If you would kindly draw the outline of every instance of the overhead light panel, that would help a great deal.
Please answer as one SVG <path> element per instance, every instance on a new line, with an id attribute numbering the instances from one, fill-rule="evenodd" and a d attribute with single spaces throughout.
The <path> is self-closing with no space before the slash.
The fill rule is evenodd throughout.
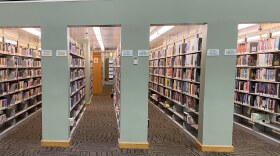
<path id="1" fill-rule="evenodd" d="M 157 31 L 150 36 L 150 41 L 151 41 L 157 38 L 171 29 L 175 27 L 176 26 L 164 26 L 162 27 Z"/>
<path id="2" fill-rule="evenodd" d="M 257 24 L 239 24 L 238 26 L 238 30 L 250 27 L 255 25 Z"/>
<path id="3" fill-rule="evenodd" d="M 5 38 L 5 43 L 11 43 L 9 44 L 17 45 L 17 41 L 6 39 Z"/>
<path id="4" fill-rule="evenodd" d="M 93 29 L 95 33 L 97 40 L 102 51 L 105 51 L 105 49 L 102 38 L 100 27 L 93 27 Z"/>
<path id="5" fill-rule="evenodd" d="M 40 39 L 41 35 L 41 32 L 33 28 L 21 28 L 24 30 L 34 35 L 39 37 Z"/>

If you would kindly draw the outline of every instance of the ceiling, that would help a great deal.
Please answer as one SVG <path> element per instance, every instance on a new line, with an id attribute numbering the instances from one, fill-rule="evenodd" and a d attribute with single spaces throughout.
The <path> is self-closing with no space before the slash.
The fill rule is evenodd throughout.
<path id="1" fill-rule="evenodd" d="M 103 43 L 105 48 L 105 50 L 115 50 L 118 48 L 120 48 L 120 38 L 121 28 L 119 27 L 100 27 L 101 32 L 102 36 Z M 97 50 L 97 51 L 101 50 L 99 44 L 97 40 L 94 32 L 92 28 L 93 27 L 71 27 L 70 30 L 70 37 L 76 41 L 82 40 L 86 39 L 86 33 L 88 33 L 88 38 L 90 41 L 91 50 L 92 49 Z"/>
<path id="2" fill-rule="evenodd" d="M 14 41 L 19 41 L 19 44 L 23 46 L 27 46 L 28 43 L 29 45 L 29 46 L 34 48 L 38 47 L 39 48 L 41 43 L 40 42 L 40 38 L 27 32 L 22 29 L 18 28 L 0 28 L 0 34 L 1 38 L 3 36 L 7 39 Z M 35 29 L 40 31 L 40 29 L 39 28 L 35 28 Z"/>

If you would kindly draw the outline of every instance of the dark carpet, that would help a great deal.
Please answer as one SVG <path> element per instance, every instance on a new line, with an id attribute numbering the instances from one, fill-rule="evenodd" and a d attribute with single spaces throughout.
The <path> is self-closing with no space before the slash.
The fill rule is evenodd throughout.
<path id="1" fill-rule="evenodd" d="M 265 142 L 245 132 L 235 129 L 233 138 L 235 150 L 235 153 L 206 153 L 198 151 L 190 140 L 186 137 L 185 133 L 176 126 L 166 117 L 153 106 L 149 105 L 149 115 L 150 121 L 149 136 L 150 150 L 136 150 L 118 149 L 117 144 L 118 136 L 117 127 L 112 100 L 110 97 L 111 88 L 105 87 L 103 96 L 95 96 L 91 104 L 87 109 L 77 129 L 73 135 L 72 144 L 71 148 L 45 147 L 40 147 L 41 133 L 41 113 L 39 113 L 25 123 L 12 130 L 8 135 L 0 140 L 0 156 L 6 156 L 10 155 L 17 156 L 98 156 L 131 156 L 135 155 L 140 156 L 194 156 L 198 155 L 217 156 L 235 155 L 242 156 L 261 156 L 280 155 L 280 147 L 275 146 Z"/>

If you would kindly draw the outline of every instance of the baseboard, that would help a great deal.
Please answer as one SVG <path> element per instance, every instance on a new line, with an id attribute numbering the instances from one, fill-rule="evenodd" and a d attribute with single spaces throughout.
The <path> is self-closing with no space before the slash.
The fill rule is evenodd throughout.
<path id="1" fill-rule="evenodd" d="M 119 142 L 119 148 L 124 149 L 149 149 L 149 143 L 147 142 Z"/>
<path id="2" fill-rule="evenodd" d="M 71 141 L 71 140 L 60 141 L 54 140 L 41 140 L 41 146 L 54 147 L 70 147 Z"/>
<path id="3" fill-rule="evenodd" d="M 89 102 L 85 104 L 87 105 L 90 105 L 92 101 L 93 96 L 91 96 Z"/>
<path id="4" fill-rule="evenodd" d="M 234 151 L 234 147 L 233 146 L 229 146 L 215 145 L 202 145 L 197 139 L 196 143 L 196 147 L 200 150 L 204 152 L 232 152 Z"/>

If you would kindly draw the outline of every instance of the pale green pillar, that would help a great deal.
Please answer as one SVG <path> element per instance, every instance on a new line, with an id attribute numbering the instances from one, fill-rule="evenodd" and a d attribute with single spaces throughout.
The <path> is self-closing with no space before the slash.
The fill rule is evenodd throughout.
<path id="1" fill-rule="evenodd" d="M 208 23 L 206 47 L 203 51 L 202 55 L 201 84 L 200 96 L 199 125 L 198 140 L 197 145 L 204 151 L 233 151 L 232 140 L 233 123 L 234 95 L 235 73 L 236 56 L 224 56 L 225 49 L 236 49 L 238 32 L 237 26 L 237 22 L 233 21 L 216 21 Z M 207 49 L 219 49 L 220 56 L 206 56 Z"/>
<path id="2" fill-rule="evenodd" d="M 67 52 L 67 56 L 56 56 L 56 50 L 68 50 L 68 41 L 67 39 L 68 29 L 66 25 L 53 25 L 45 25 L 41 27 L 42 33 L 42 50 L 52 50 L 52 56 L 48 57 L 46 56 L 42 56 L 42 96 L 43 103 L 42 110 L 42 146 L 69 146 L 69 132 L 70 128 L 69 121 L 69 106 L 69 90 L 70 76 L 69 59 L 69 55 Z"/>
<path id="3" fill-rule="evenodd" d="M 133 57 L 125 57 L 121 56 L 121 99 L 120 122 L 120 129 L 119 148 L 148 148 L 148 144 L 147 140 L 148 130 L 148 76 L 149 66 L 148 61 L 148 57 L 138 57 L 138 65 L 133 65 Z M 122 50 L 133 50 L 135 58 L 138 56 L 138 50 L 149 50 L 149 25 L 138 23 L 134 23 L 132 24 L 123 24 L 121 32 L 121 44 Z"/>

